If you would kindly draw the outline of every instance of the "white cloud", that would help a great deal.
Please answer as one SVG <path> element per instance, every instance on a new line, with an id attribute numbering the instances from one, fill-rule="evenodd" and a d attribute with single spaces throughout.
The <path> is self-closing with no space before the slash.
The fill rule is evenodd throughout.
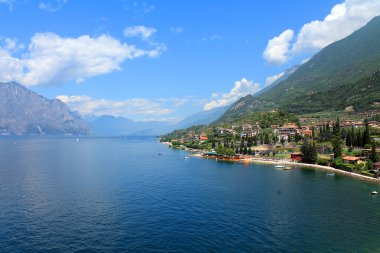
<path id="1" fill-rule="evenodd" d="M 39 4 L 39 9 L 49 12 L 55 12 L 61 9 L 63 5 L 67 3 L 69 1 L 67 0 L 56 0 L 54 1 L 41 1 Z"/>
<path id="2" fill-rule="evenodd" d="M 9 11 L 12 11 L 14 2 L 16 1 L 14 0 L 0 0 L 0 4 L 3 4 L 8 5 Z"/>
<path id="3" fill-rule="evenodd" d="M 203 108 L 205 110 L 209 110 L 218 107 L 227 105 L 232 103 L 236 101 L 240 98 L 245 96 L 249 94 L 252 94 L 258 91 L 260 87 L 258 83 L 253 83 L 252 81 L 245 79 L 247 78 L 243 78 L 239 81 L 236 81 L 233 88 L 231 89 L 229 93 L 220 94 L 216 93 L 212 94 L 212 100 L 205 104 Z"/>
<path id="4" fill-rule="evenodd" d="M 179 97 L 161 98 L 157 100 L 164 103 L 169 103 L 173 106 L 176 107 L 180 107 L 186 104 L 194 99 L 193 97 L 189 96 L 185 97 Z"/>
<path id="5" fill-rule="evenodd" d="M 180 33 L 184 32 L 184 28 L 182 27 L 174 27 L 170 28 L 170 31 L 174 33 Z"/>
<path id="6" fill-rule="evenodd" d="M 269 86 L 270 85 L 276 81 L 283 76 L 285 72 L 283 72 L 279 73 L 279 74 L 267 77 L 265 81 L 265 86 Z"/>
<path id="7" fill-rule="evenodd" d="M 295 41 L 291 46 L 287 44 L 291 40 L 285 41 L 282 44 L 286 50 L 272 50 L 270 54 L 266 54 L 264 50 L 264 57 L 267 62 L 279 64 L 286 62 L 290 57 L 307 52 L 312 53 L 323 48 L 328 45 L 349 35 L 356 30 L 363 26 L 374 17 L 380 14 L 380 0 L 345 0 L 343 3 L 335 5 L 327 16 L 322 20 L 311 21 L 303 26 L 297 35 Z M 269 41 L 266 51 L 271 48 L 271 42 L 278 37 L 276 37 Z"/>
<path id="8" fill-rule="evenodd" d="M 121 68 L 120 66 L 124 61 L 144 56 L 153 57 L 157 57 L 164 49 L 164 45 L 150 45 L 154 49 L 148 50 L 139 49 L 135 46 L 124 43 L 108 35 L 101 35 L 98 37 L 92 37 L 85 35 L 75 38 L 65 38 L 53 33 L 37 33 L 32 37 L 28 48 L 28 52 L 24 54 L 19 58 L 14 57 L 6 47 L 0 48 L 3 56 L 0 62 L 0 82 L 17 81 L 27 86 L 40 85 L 59 85 L 73 80 L 79 82 L 91 77 L 112 72 Z M 9 65 L 14 66 L 14 72 L 9 72 Z"/>
<path id="9" fill-rule="evenodd" d="M 112 100 L 106 99 L 97 99 L 87 96 L 72 96 L 60 95 L 62 96 L 57 96 L 57 98 L 68 105 L 72 110 L 77 111 L 83 116 L 96 115 L 94 116 L 110 115 L 118 117 L 128 117 L 132 115 L 138 115 L 155 116 L 166 115 L 174 111 L 169 109 L 164 108 L 162 104 L 156 101 L 151 100 L 142 98 L 136 98 L 119 101 Z"/>
<path id="10" fill-rule="evenodd" d="M 153 28 L 149 27 L 141 26 L 131 26 L 125 28 L 123 33 L 125 37 L 139 37 L 144 40 L 146 40 L 150 38 L 157 30 Z"/>
<path id="11" fill-rule="evenodd" d="M 132 4 L 127 3 L 123 5 L 126 11 L 130 11 L 136 16 L 144 16 L 154 11 L 155 10 L 155 6 L 149 3 L 133 1 Z"/>
<path id="12" fill-rule="evenodd" d="M 24 44 L 20 43 L 19 43 L 17 39 L 9 38 L 0 38 L 0 42 L 4 42 L 1 44 L 3 44 L 2 48 L 7 51 L 12 52 L 16 52 L 20 50 L 25 48 Z"/>
<path id="13" fill-rule="evenodd" d="M 294 32 L 292 30 L 288 29 L 282 33 L 277 37 L 275 37 L 270 40 L 269 41 L 267 46 L 263 54 L 264 59 L 269 63 L 272 64 L 280 64 L 285 63 L 288 59 L 288 52 L 290 44 L 290 42 L 294 36 Z"/>

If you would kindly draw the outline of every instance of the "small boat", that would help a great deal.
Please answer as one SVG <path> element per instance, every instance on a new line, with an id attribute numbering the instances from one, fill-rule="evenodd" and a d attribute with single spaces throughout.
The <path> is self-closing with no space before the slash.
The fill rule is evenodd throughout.
<path id="1" fill-rule="evenodd" d="M 291 170 L 293 168 L 289 167 L 284 167 L 283 170 Z"/>
<path id="2" fill-rule="evenodd" d="M 335 176 L 335 173 L 328 173 L 325 175 L 330 176 Z"/>
<path id="3" fill-rule="evenodd" d="M 163 154 L 162 153 L 158 153 L 158 156 L 162 156 Z"/>
<path id="4" fill-rule="evenodd" d="M 76 138 L 76 141 L 79 142 L 79 138 Z"/>
<path id="5" fill-rule="evenodd" d="M 185 156 L 184 158 L 185 160 L 191 158 L 189 156 Z"/>
<path id="6" fill-rule="evenodd" d="M 276 165 L 273 167 L 278 168 L 285 168 L 285 166 L 283 165 Z"/>
<path id="7" fill-rule="evenodd" d="M 372 191 L 371 194 L 374 195 L 378 194 L 378 192 L 376 191 Z"/>

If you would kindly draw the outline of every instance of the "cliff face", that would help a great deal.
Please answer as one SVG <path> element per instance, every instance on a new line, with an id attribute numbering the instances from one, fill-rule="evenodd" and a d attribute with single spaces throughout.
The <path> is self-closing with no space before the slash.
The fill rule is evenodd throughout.
<path id="1" fill-rule="evenodd" d="M 85 121 L 77 114 L 70 111 L 66 104 L 56 99 L 48 99 L 33 92 L 18 83 L 12 82 L 10 83 L 0 83 L 0 134 L 20 135 L 35 134 L 64 134 L 85 135 L 90 133 L 90 129 Z"/>

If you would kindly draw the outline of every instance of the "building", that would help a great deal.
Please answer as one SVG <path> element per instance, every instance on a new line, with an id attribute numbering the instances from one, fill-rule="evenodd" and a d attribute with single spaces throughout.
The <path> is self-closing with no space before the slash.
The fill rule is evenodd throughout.
<path id="1" fill-rule="evenodd" d="M 200 136 L 200 140 L 203 141 L 207 141 L 208 139 L 208 138 L 205 133 L 202 133 Z"/>
<path id="2" fill-rule="evenodd" d="M 298 130 L 298 132 L 301 136 L 306 137 L 312 137 L 312 135 L 313 131 L 307 126 L 303 126 L 302 128 Z"/>
<path id="3" fill-rule="evenodd" d="M 363 163 L 363 162 L 362 158 L 353 156 L 345 156 L 343 157 L 342 158 L 343 162 L 347 164 L 358 164 Z"/>
<path id="4" fill-rule="evenodd" d="M 373 164 L 373 170 L 376 171 L 380 171 L 380 162 L 377 162 Z"/>
<path id="5" fill-rule="evenodd" d="M 277 132 L 279 139 L 284 139 L 287 141 L 294 139 L 294 137 L 297 133 L 298 127 L 294 124 L 285 124 L 284 126 L 277 128 L 278 129 L 274 131 Z"/>
<path id="6" fill-rule="evenodd" d="M 298 162 L 302 160 L 302 156 L 304 155 L 300 152 L 293 152 L 295 153 L 291 153 L 291 160 L 296 161 Z"/>

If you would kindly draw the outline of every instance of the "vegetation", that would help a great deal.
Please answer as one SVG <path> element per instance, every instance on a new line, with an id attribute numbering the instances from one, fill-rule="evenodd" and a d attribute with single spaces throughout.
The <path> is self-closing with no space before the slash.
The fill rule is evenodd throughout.
<path id="1" fill-rule="evenodd" d="M 318 156 L 316 150 L 314 141 L 313 143 L 309 142 L 311 141 L 305 140 L 302 145 L 301 148 L 302 158 L 302 162 L 307 163 L 314 164 L 317 162 L 317 158 Z"/>

